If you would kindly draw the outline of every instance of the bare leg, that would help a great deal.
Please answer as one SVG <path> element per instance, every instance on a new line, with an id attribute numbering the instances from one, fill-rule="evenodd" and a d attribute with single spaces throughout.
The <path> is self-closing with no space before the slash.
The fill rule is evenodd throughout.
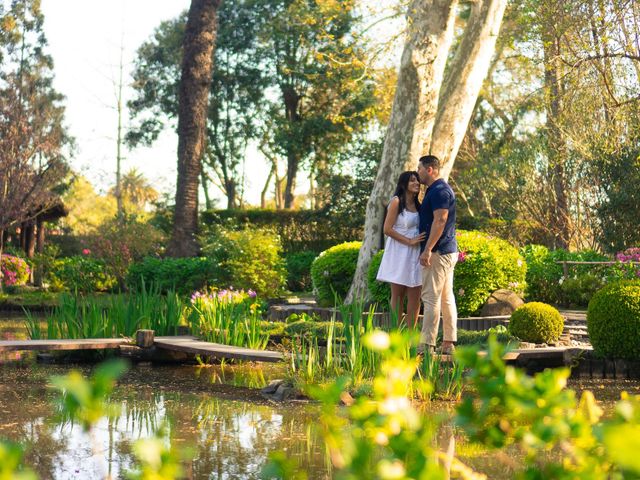
<path id="1" fill-rule="evenodd" d="M 407 288 L 407 314 L 406 316 L 408 328 L 414 329 L 417 327 L 418 317 L 421 300 L 421 294 L 422 286 L 417 286 L 419 287 Z"/>
<path id="2" fill-rule="evenodd" d="M 407 293 L 407 286 L 391 283 L 391 297 L 390 304 L 391 312 L 396 312 L 398 319 L 398 325 L 402 322 L 404 311 L 404 299 Z"/>

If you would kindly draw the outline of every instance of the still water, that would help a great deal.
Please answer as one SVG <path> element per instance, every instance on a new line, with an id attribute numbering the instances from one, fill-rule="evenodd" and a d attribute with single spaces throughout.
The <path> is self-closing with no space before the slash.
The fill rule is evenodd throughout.
<path id="1" fill-rule="evenodd" d="M 270 403 L 261 397 L 257 390 L 273 379 L 283 377 L 283 366 L 249 364 L 206 367 L 188 366 L 157 366 L 142 364 L 132 367 L 118 383 L 112 401 L 117 407 L 114 415 L 101 420 L 90 436 L 78 426 L 57 417 L 56 396 L 48 386 L 51 375 L 64 375 L 73 367 L 89 375 L 92 365 L 44 365 L 35 363 L 28 353 L 25 357 L 12 353 L 0 360 L 0 438 L 21 442 L 27 449 L 25 463 L 37 472 L 41 479 L 51 479 L 124 478 L 125 472 L 132 467 L 131 443 L 137 439 L 151 436 L 164 423 L 166 442 L 190 452 L 190 460 L 184 462 L 189 479 L 257 479 L 270 451 L 286 451 L 312 479 L 332 478 L 318 424 L 319 406 L 311 402 Z M 455 441 L 458 457 L 469 465 L 495 479 L 512 478 L 514 472 L 506 467 L 501 457 L 467 446 L 458 435 Z M 598 398 L 610 405 L 624 388 L 632 393 L 640 393 L 638 382 L 625 384 L 584 381 L 575 383 L 576 389 L 591 388 Z M 0 318 L 0 338 L 26 338 L 21 318 Z M 449 404 L 434 403 L 429 408 L 440 413 L 453 407 Z M 445 444 L 451 440 L 452 430 L 445 428 L 438 439 Z"/>

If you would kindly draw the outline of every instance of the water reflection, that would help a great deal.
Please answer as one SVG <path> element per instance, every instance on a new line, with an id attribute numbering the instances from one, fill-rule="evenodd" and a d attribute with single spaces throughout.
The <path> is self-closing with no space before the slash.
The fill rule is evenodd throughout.
<path id="1" fill-rule="evenodd" d="M 319 410 L 317 405 L 306 403 L 275 405 L 268 404 L 252 389 L 212 383 L 210 379 L 240 377 L 237 372 L 187 367 L 135 367 L 126 375 L 113 396 L 113 402 L 119 405 L 117 415 L 99 420 L 91 439 L 79 426 L 60 419 L 48 421 L 55 416 L 54 395 L 46 387 L 48 375 L 66 373 L 64 367 L 32 365 L 28 368 L 10 366 L 0 367 L 0 436 L 24 443 L 28 449 L 26 461 L 43 478 L 97 478 L 105 469 L 115 478 L 123 478 L 124 471 L 132 467 L 131 442 L 139 438 L 150 436 L 163 422 L 167 422 L 167 442 L 182 447 L 191 446 L 193 459 L 185 466 L 189 477 L 197 479 L 214 478 L 226 479 L 257 478 L 271 450 L 286 450 L 309 474 L 309 478 L 330 478 L 316 422 Z M 92 450 L 92 442 L 97 446 L 98 456 Z M 89 367 L 81 367 L 86 374 Z M 263 371 L 261 378 L 269 378 Z"/>

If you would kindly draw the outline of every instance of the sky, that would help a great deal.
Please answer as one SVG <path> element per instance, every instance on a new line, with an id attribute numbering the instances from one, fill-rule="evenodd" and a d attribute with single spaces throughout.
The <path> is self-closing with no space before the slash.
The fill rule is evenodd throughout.
<path id="1" fill-rule="evenodd" d="M 49 53 L 54 59 L 56 89 L 66 97 L 66 121 L 70 135 L 75 138 L 76 147 L 71 163 L 74 170 L 86 176 L 99 191 L 104 192 L 114 185 L 116 164 L 117 106 L 116 88 L 118 81 L 121 47 L 123 51 L 125 101 L 132 97 L 131 76 L 136 49 L 153 34 L 153 30 L 163 21 L 174 18 L 189 7 L 190 0 L 114 0 L 109 2 L 93 0 L 42 0 L 42 7 L 45 18 L 44 30 L 49 44 Z M 124 151 L 123 172 L 136 167 L 159 192 L 175 193 L 177 154 L 177 135 L 172 131 L 165 131 L 152 147 L 142 147 Z M 255 185 L 248 185 L 246 199 L 253 204 L 259 203 L 260 183 L 268 174 L 268 167 L 255 157 L 256 153 L 249 150 L 248 154 Z M 125 130 L 128 123 L 128 111 L 123 116 Z M 215 192 L 221 200 L 222 195 Z"/>

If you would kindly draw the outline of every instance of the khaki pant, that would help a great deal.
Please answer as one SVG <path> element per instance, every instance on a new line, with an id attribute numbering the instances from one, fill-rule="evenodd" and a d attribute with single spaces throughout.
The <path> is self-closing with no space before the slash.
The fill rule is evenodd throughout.
<path id="1" fill-rule="evenodd" d="M 433 251 L 431 258 L 431 266 L 422 267 L 423 283 L 421 297 L 424 307 L 424 312 L 420 343 L 435 346 L 439 325 L 441 310 L 443 319 L 443 341 L 455 342 L 457 338 L 457 311 L 453 289 L 453 282 L 454 268 L 458 258 L 458 253 L 446 254 L 442 255 Z"/>

